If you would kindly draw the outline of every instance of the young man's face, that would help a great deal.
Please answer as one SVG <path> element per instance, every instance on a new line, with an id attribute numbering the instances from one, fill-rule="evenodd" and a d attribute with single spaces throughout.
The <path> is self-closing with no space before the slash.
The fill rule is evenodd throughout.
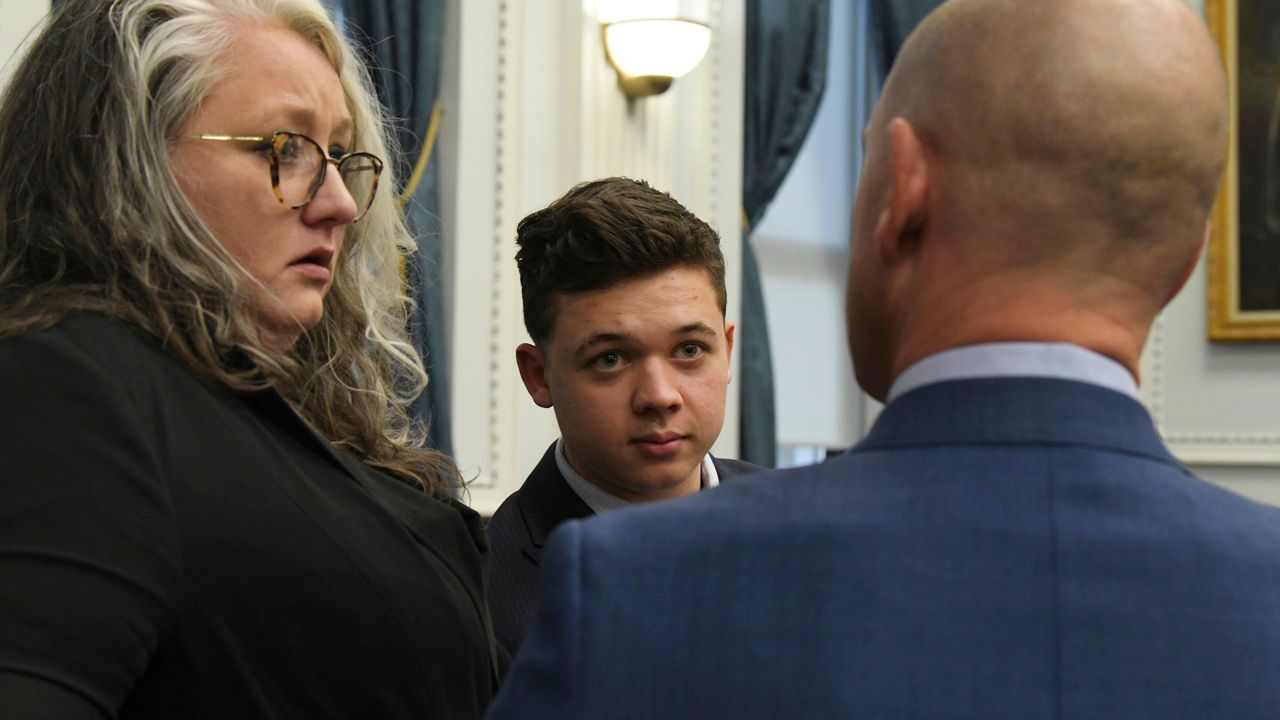
<path id="1" fill-rule="evenodd" d="M 551 337 L 540 346 L 520 345 L 516 358 L 527 389 L 537 404 L 554 408 L 570 465 L 587 480 L 625 499 L 642 502 L 695 492 L 701 483 L 701 461 L 720 432 L 723 423 L 734 327 L 724 321 L 709 275 L 704 269 L 680 266 L 598 290 L 560 296 Z"/>

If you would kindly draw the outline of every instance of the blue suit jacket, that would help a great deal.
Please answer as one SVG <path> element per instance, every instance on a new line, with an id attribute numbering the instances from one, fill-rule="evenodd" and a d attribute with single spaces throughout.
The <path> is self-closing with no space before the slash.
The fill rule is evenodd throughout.
<path id="1" fill-rule="evenodd" d="M 489 718 L 1280 718 L 1280 510 L 1258 505 L 1195 478 L 1168 453 L 1141 404 L 1107 389 L 1065 380 L 1006 378 L 946 382 L 915 389 L 890 404 L 860 446 L 819 466 L 759 475 L 690 499 L 648 505 L 562 526 L 549 545 L 537 620 Z"/>

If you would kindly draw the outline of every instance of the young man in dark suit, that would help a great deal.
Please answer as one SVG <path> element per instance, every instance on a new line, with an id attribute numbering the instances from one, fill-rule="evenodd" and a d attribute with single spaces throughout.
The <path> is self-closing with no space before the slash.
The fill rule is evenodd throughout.
<path id="1" fill-rule="evenodd" d="M 1230 121 L 1220 57 L 1202 22 L 1179 0 L 950 0 L 929 16 L 904 45 L 864 134 L 866 156 L 854 210 L 847 308 L 849 341 L 859 384 L 886 405 L 864 442 L 818 466 L 762 475 L 662 508 L 642 507 L 561 526 L 548 547 L 537 620 L 489 718 L 1280 718 L 1280 510 L 1259 505 L 1196 478 L 1167 450 L 1138 395 L 1139 356 L 1155 318 L 1197 266 L 1224 161 Z"/>
<path id="2" fill-rule="evenodd" d="M 743 462 L 710 457 L 709 450 L 722 428 L 735 326 L 725 321 L 725 268 L 717 234 L 670 196 L 633 179 L 611 178 L 580 184 L 550 206 L 526 217 L 517 228 L 517 244 L 525 323 L 533 342 L 518 346 L 515 357 L 523 381 L 534 403 L 554 409 L 561 434 L 520 488 L 501 505 L 488 525 L 493 552 L 489 599 L 497 640 L 514 656 L 532 618 L 542 550 L 549 532 L 562 522 L 640 503 L 692 494 L 758 468 Z"/>

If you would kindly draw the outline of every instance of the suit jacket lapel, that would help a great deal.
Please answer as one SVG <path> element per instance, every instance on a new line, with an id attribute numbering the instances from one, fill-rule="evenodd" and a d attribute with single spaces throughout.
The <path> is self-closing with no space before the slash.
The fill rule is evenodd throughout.
<path id="1" fill-rule="evenodd" d="M 306 424 L 275 390 L 241 394 L 245 399 L 270 421 L 336 465 L 359 486 L 363 488 L 374 503 L 381 505 L 380 495 L 369 486 L 375 481 L 369 474 L 378 471 L 365 465 L 353 456 L 340 451 Z M 416 524 L 406 524 L 399 521 L 397 515 L 387 510 L 387 517 L 415 538 L 421 546 L 433 552 L 437 558 L 457 576 L 478 608 L 482 608 L 481 595 L 481 579 L 457 563 L 457 559 L 430 549 L 447 546 L 457 538 L 433 537 L 451 530 L 426 519 Z M 480 529 L 479 515 L 469 508 L 464 508 L 463 519 L 473 542 L 483 553 L 488 551 L 487 538 Z M 422 502 L 433 502 L 424 496 Z"/>
<path id="2" fill-rule="evenodd" d="M 595 513 L 572 489 L 559 471 L 555 456 L 555 445 L 553 442 L 518 493 L 517 502 L 528 533 L 529 544 L 523 548 L 524 554 L 539 565 L 542 551 L 549 535 L 558 525 L 567 520 L 591 516 Z"/>
<path id="3" fill-rule="evenodd" d="M 324 456 L 343 470 L 355 483 L 365 489 L 372 501 L 381 505 L 380 497 L 369 486 L 373 480 L 366 474 L 377 471 L 366 466 L 353 456 L 340 451 L 303 421 L 275 389 L 259 392 L 241 394 L 245 401 L 257 409 L 267 419 Z M 428 552 L 452 573 L 471 600 L 488 638 L 493 638 L 492 626 L 482 588 L 484 584 L 483 575 L 487 568 L 481 568 L 479 577 L 458 562 L 458 558 L 436 550 L 458 540 L 436 536 L 448 532 L 452 528 L 431 521 L 424 515 L 426 508 L 418 508 L 421 522 L 410 524 L 399 522 L 397 515 L 387 510 L 387 518 L 414 538 L 423 552 Z M 444 503 L 453 506 L 452 512 L 460 512 L 468 537 L 480 550 L 487 566 L 488 543 L 479 514 L 463 504 L 448 500 Z M 497 683 L 499 675 L 495 646 L 490 642 L 489 653 L 492 679 Z M 434 502 L 424 496 L 423 503 Z"/>
<path id="4" fill-rule="evenodd" d="M 574 492 L 562 475 L 557 464 L 555 452 L 556 444 L 552 443 L 517 494 L 517 500 L 528 535 L 529 543 L 522 550 L 534 563 L 540 565 L 542 551 L 551 532 L 560 524 L 567 520 L 588 517 L 596 513 Z M 712 458 L 722 480 L 759 470 L 756 466 L 737 461 Z"/>
<path id="5" fill-rule="evenodd" d="M 353 467 L 352 463 L 358 464 L 357 460 L 345 456 L 334 448 L 332 444 L 322 437 L 301 419 L 294 410 L 276 390 L 272 389 L 253 393 L 239 393 L 246 403 L 254 407 L 263 416 L 303 444 L 310 447 L 336 465 L 357 482 L 364 486 L 364 480 Z"/>
<path id="6" fill-rule="evenodd" d="M 727 459 L 723 459 L 712 456 L 712 460 L 719 478 L 721 482 L 741 476 L 761 471 L 765 468 L 739 460 Z"/>

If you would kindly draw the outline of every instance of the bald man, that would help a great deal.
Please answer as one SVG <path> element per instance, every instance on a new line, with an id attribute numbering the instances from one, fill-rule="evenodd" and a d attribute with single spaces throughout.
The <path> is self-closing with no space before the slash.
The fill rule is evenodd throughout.
<path id="1" fill-rule="evenodd" d="M 952 0 L 928 17 L 906 43 L 865 132 L 865 165 L 855 205 L 847 308 L 849 342 L 860 386 L 887 405 L 862 444 L 820 466 L 759 476 L 717 492 L 562 526 L 548 551 L 537 622 L 492 712 L 492 718 L 1280 718 L 1280 510 L 1260 506 L 1197 479 L 1168 452 L 1138 398 L 1139 355 L 1155 316 L 1186 281 L 1202 249 L 1228 137 L 1225 77 L 1206 29 L 1178 0 Z"/>

